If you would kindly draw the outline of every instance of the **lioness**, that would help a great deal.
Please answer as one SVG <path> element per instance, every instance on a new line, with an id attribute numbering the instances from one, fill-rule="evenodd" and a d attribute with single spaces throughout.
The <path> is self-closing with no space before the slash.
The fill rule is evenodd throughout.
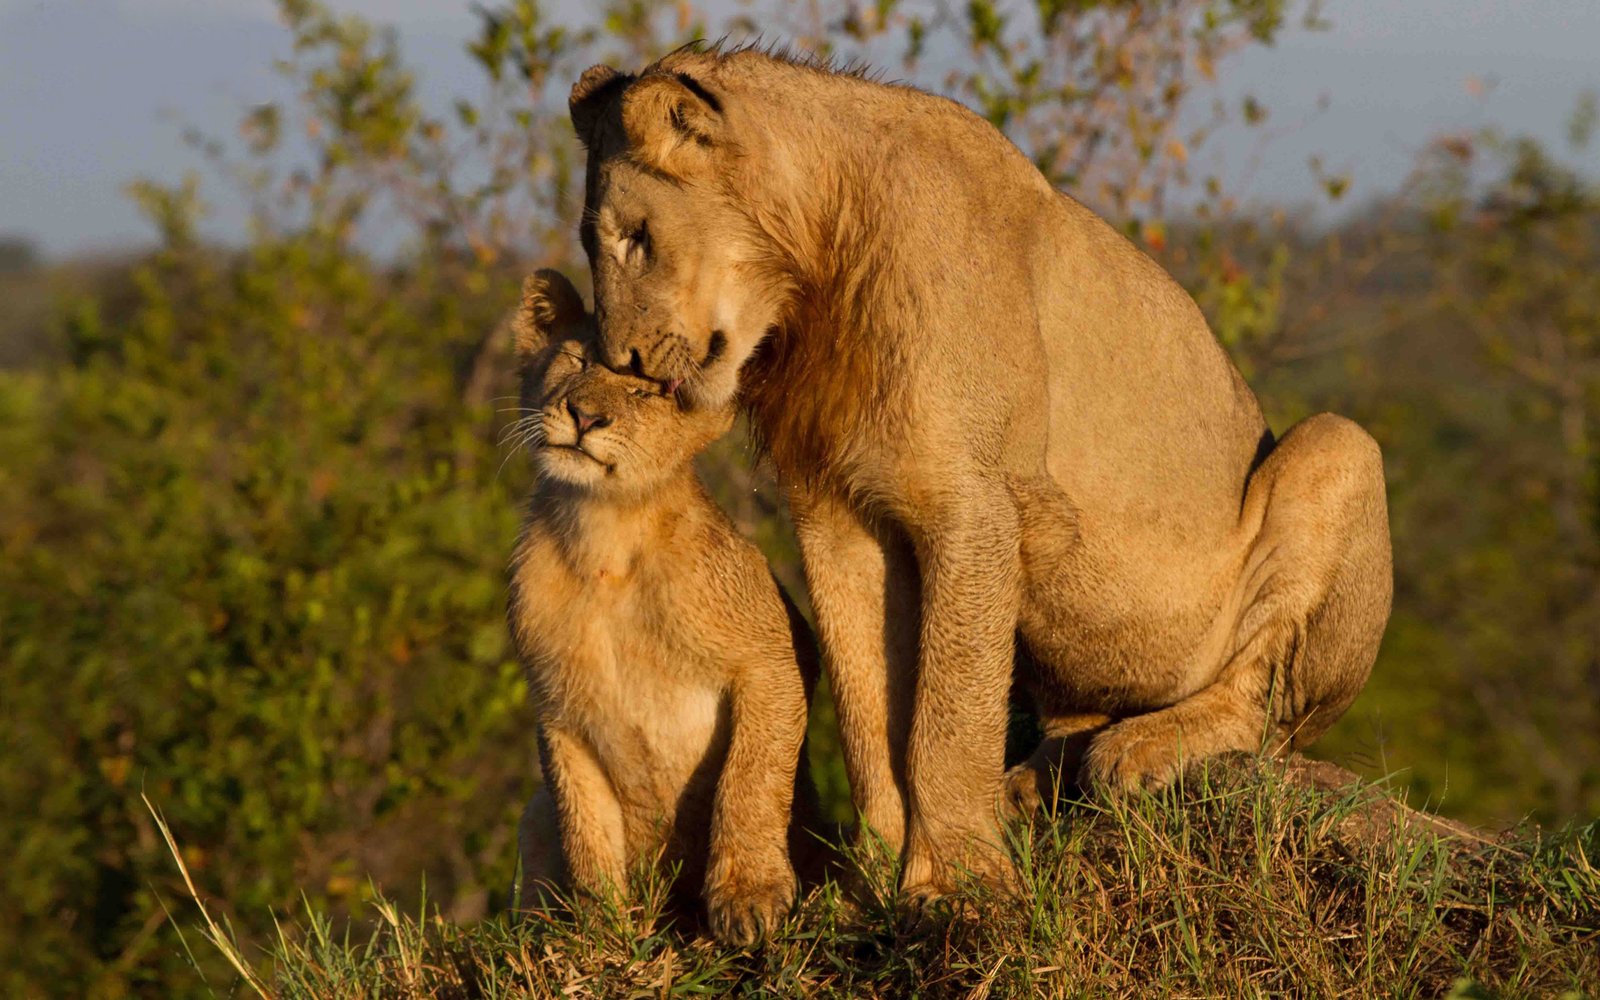
<path id="1" fill-rule="evenodd" d="M 732 408 L 681 411 L 671 386 L 611 372 L 591 361 L 592 327 L 574 287 L 557 272 L 542 271 L 527 281 L 515 331 L 522 372 L 523 419 L 514 427 L 530 441 L 539 476 L 510 569 L 509 624 L 533 691 L 545 787 L 525 809 L 520 838 L 526 899 L 545 882 L 592 892 L 616 892 L 634 862 L 658 855 L 681 866 L 678 886 L 703 890 L 712 931 L 725 942 L 753 941 L 790 906 L 797 886 L 789 845 L 802 857 L 813 853 L 806 827 L 817 809 L 801 755 L 817 655 L 809 630 L 753 545 L 744 539 L 705 492 L 690 463 L 695 454 L 730 427 Z"/>
<path id="2" fill-rule="evenodd" d="M 589 154 L 581 237 L 596 279 L 596 311 L 607 364 L 658 380 L 682 379 L 693 404 L 716 410 L 739 395 L 777 465 L 796 522 L 857 808 L 880 836 L 904 849 L 902 888 L 916 898 L 948 890 L 960 865 L 1003 879 L 1008 866 L 996 832 L 1008 694 L 1018 630 L 1050 739 L 1012 787 L 1024 787 L 1089 739 L 1082 776 L 1120 789 L 1168 780 L 1185 758 L 1313 739 L 1347 707 L 1368 677 L 1389 612 L 1392 580 L 1382 464 L 1376 443 L 1353 423 L 1327 414 L 1303 421 L 1275 443 L 1255 399 L 1182 287 L 1109 225 L 1059 191 L 993 126 L 956 102 L 758 50 L 677 51 L 633 76 L 600 65 L 585 72 L 570 94 L 571 119 Z"/>

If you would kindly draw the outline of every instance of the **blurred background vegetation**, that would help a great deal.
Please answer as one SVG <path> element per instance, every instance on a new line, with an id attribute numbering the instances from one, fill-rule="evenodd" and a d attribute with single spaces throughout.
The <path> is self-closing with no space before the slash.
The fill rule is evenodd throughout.
<path id="1" fill-rule="evenodd" d="M 250 109 L 233 137 L 194 136 L 196 175 L 140 181 L 130 189 L 160 236 L 150 253 L 45 261 L 25 239 L 0 239 L 0 837 L 8 872 L 0 916 L 0 993 L 7 995 L 202 995 L 233 980 L 193 934 L 176 871 L 139 794 L 162 809 L 197 880 L 247 943 L 306 902 L 354 914 L 376 886 L 468 920 L 505 906 L 518 808 L 538 780 L 529 709 L 503 631 L 503 571 L 528 479 L 524 460 L 497 445 L 512 384 L 503 319 L 523 272 L 547 265 L 587 278 L 575 236 L 583 167 L 563 109 L 568 85 L 592 61 L 636 66 L 688 39 L 756 33 L 837 58 L 866 57 L 888 73 L 964 100 L 1008 132 L 1055 182 L 1111 219 L 1185 281 L 1263 400 L 1275 429 L 1323 408 L 1360 420 L 1385 447 L 1397 564 L 1396 613 L 1369 689 L 1317 752 L 1410 789 L 1414 800 L 1479 824 L 1564 823 L 1600 812 L 1600 185 L 1570 164 L 1593 158 L 1596 100 L 1574 93 L 1569 150 L 1489 131 L 1432 138 L 1407 183 L 1330 227 L 1288 210 L 1249 208 L 1196 155 L 1222 128 L 1259 127 L 1271 110 L 1266 98 L 1218 99 L 1231 57 L 1325 13 L 1289 0 L 1039 0 L 1031 4 L 905 0 L 744 4 L 712 21 L 693 4 L 612 0 L 585 23 L 564 23 L 534 0 L 483 6 L 470 46 L 482 90 L 442 109 L 424 105 L 393 33 L 306 0 L 278 0 L 293 53 L 277 66 L 296 99 Z M 798 560 L 769 476 L 736 432 L 702 462 L 718 497 L 799 594 Z M 197 235 L 209 201 L 244 200 L 253 224 L 244 245 L 218 245 Z M 818 706 L 812 755 L 829 801 L 847 808 L 825 698 Z M 1343 198 L 1349 178 L 1317 167 L 1324 198 Z"/>

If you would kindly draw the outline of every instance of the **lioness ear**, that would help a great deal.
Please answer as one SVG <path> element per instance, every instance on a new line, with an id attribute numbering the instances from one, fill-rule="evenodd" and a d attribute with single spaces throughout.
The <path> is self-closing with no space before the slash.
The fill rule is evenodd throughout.
<path id="1" fill-rule="evenodd" d="M 583 301 L 570 281 L 557 270 L 543 269 L 524 279 L 521 302 L 512 323 L 516 351 L 519 356 L 525 358 L 541 350 L 563 331 L 581 324 L 586 316 Z"/>
<path id="2" fill-rule="evenodd" d="M 721 102 L 697 81 L 685 73 L 651 73 L 636 81 L 624 91 L 622 99 L 622 120 L 634 154 L 649 166 L 679 177 L 692 175 L 709 166 L 711 156 L 724 135 Z"/>
<path id="3" fill-rule="evenodd" d="M 592 146 L 596 124 L 609 103 L 615 96 L 633 77 L 604 64 L 597 64 L 584 71 L 569 93 L 569 113 L 579 140 L 586 147 Z"/>

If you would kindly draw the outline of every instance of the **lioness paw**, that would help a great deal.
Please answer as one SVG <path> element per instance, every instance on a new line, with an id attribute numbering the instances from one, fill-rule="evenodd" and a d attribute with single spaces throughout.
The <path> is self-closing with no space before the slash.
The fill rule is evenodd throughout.
<path id="1" fill-rule="evenodd" d="M 1093 740 L 1083 762 L 1079 777 L 1080 785 L 1125 794 L 1140 789 L 1155 789 L 1169 784 L 1177 777 L 1184 763 L 1181 741 L 1170 727 L 1141 725 L 1144 720 L 1135 719 L 1112 727 Z"/>
<path id="2" fill-rule="evenodd" d="M 1010 769 L 1003 778 L 998 804 L 1000 817 L 1007 823 L 1031 820 L 1041 809 L 1044 803 L 1044 794 L 1041 788 L 1043 777 L 1030 762 L 1025 762 Z"/>
<path id="3" fill-rule="evenodd" d="M 962 846 L 959 862 L 953 863 L 936 860 L 939 856 L 930 851 L 913 849 L 907 853 L 902 871 L 900 894 L 902 904 L 912 911 L 923 909 L 934 902 L 963 890 L 980 886 L 992 891 L 1013 892 L 1017 883 L 1015 867 L 1008 853 L 994 843 L 974 837 L 967 840 Z"/>
<path id="4" fill-rule="evenodd" d="M 793 906 L 797 890 L 796 880 L 791 870 L 783 877 L 761 880 L 733 880 L 707 888 L 706 901 L 710 927 L 717 940 L 730 946 L 745 947 L 763 939 L 777 927 Z"/>
<path id="5" fill-rule="evenodd" d="M 953 890 L 933 882 L 925 882 L 914 885 L 903 886 L 899 895 L 900 921 L 904 928 L 919 931 L 936 924 L 943 919 L 957 919 L 971 915 L 974 911 L 968 898 L 953 894 Z"/>

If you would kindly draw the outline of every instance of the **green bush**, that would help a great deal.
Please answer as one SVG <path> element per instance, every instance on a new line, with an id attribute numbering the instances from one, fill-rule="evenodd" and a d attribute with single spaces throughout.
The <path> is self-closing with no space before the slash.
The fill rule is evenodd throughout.
<path id="1" fill-rule="evenodd" d="M 521 680 L 503 639 L 502 566 L 515 532 L 520 469 L 496 477 L 496 450 L 463 415 L 453 362 L 494 324 L 505 295 L 456 300 L 446 268 L 381 276 L 357 257 L 309 238 L 260 244 L 233 258 L 177 242 L 138 270 L 142 301 L 132 316 L 114 326 L 85 313 L 69 326 L 72 362 L 48 372 L 0 375 L 0 446 L 6 453 L 0 631 L 6 638 L 4 804 L 0 846 L 10 859 L 6 993 L 22 995 L 30 984 L 73 981 L 100 966 L 131 984 L 165 982 L 176 962 L 160 898 L 174 885 L 171 864 L 138 797 L 148 794 L 182 832 L 187 859 L 208 886 L 255 915 L 292 904 L 302 891 L 324 902 L 363 894 L 369 877 L 410 882 L 428 870 L 451 899 L 470 900 L 509 879 L 509 831 L 534 758 L 525 738 Z"/>

